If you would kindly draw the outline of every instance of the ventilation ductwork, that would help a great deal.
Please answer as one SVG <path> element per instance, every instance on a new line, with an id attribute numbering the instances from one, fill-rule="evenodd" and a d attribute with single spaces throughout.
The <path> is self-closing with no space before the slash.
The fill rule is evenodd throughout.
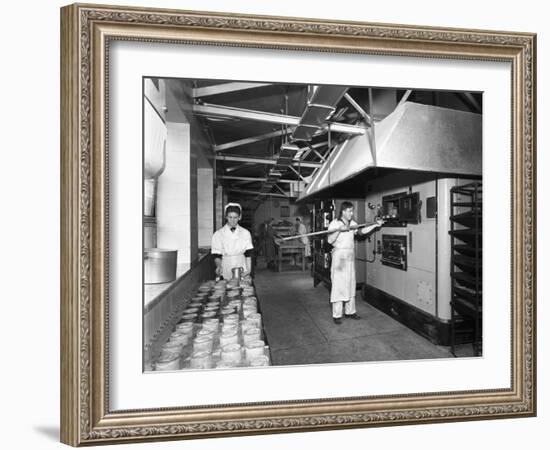
<path id="1" fill-rule="evenodd" d="M 348 88 L 344 86 L 316 86 L 310 101 L 308 103 L 300 119 L 299 123 L 292 134 L 292 141 L 304 141 L 309 142 L 315 135 L 325 131 L 326 123 L 335 111 L 336 106 L 347 91 Z"/>

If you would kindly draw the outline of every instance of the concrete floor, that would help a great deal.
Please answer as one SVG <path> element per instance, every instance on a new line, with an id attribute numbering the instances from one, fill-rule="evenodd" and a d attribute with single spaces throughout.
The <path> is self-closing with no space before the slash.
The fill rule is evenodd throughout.
<path id="1" fill-rule="evenodd" d="M 358 290 L 356 300 L 357 313 L 361 316 L 360 320 L 344 319 L 341 325 L 334 324 L 332 319 L 329 292 L 325 286 L 320 283 L 315 289 L 309 272 L 293 271 L 279 273 L 264 269 L 256 272 L 255 284 L 263 318 L 264 327 L 271 353 L 272 363 L 278 365 L 401 360 L 414 359 L 452 358 L 449 347 L 437 346 L 362 300 Z M 467 357 L 471 346 L 466 346 L 460 351 Z"/>

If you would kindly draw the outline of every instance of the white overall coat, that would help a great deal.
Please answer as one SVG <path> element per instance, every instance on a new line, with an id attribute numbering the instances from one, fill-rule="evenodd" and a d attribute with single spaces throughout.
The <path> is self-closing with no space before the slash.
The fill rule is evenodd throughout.
<path id="1" fill-rule="evenodd" d="M 232 278 L 232 268 L 241 267 L 246 270 L 246 260 L 244 255 L 247 250 L 253 249 L 253 246 L 250 232 L 238 224 L 233 232 L 227 223 L 225 226 L 215 232 L 212 238 L 211 253 L 222 255 L 222 274 L 224 279 L 228 280 Z"/>

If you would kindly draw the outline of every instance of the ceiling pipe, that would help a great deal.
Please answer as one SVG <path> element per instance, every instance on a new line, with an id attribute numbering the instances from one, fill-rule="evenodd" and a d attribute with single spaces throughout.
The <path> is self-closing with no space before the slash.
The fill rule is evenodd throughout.
<path id="1" fill-rule="evenodd" d="M 197 115 L 229 117 L 248 120 L 287 125 L 292 126 L 298 126 L 301 122 L 301 118 L 294 116 L 244 109 L 218 105 L 208 104 L 197 104 L 193 105 L 193 113 Z M 364 127 L 334 122 L 324 124 L 323 126 L 303 125 L 304 126 L 310 126 L 317 130 L 325 128 L 330 124 L 332 131 L 354 135 L 361 135 L 365 134 Z"/>
<path id="2" fill-rule="evenodd" d="M 237 147 L 257 142 L 275 137 L 289 134 L 293 132 L 294 127 L 283 130 L 278 130 L 268 133 L 234 141 L 221 144 L 214 146 L 214 151 L 218 152 Z"/>
<path id="3" fill-rule="evenodd" d="M 272 85 L 268 83 L 253 83 L 231 82 L 228 83 L 222 83 L 214 85 L 197 88 L 193 88 L 192 94 L 194 98 L 210 96 L 233 92 L 268 86 Z"/>
<path id="4" fill-rule="evenodd" d="M 271 165 L 277 165 L 277 159 L 271 158 L 263 158 L 243 156 L 231 155 L 216 155 L 214 160 L 220 161 L 224 161 L 245 162 L 262 164 Z M 309 168 L 316 168 L 321 167 L 322 164 L 320 163 L 308 161 L 292 161 L 292 166 L 299 166 Z"/>
<path id="5" fill-rule="evenodd" d="M 288 196 L 286 195 L 276 193 L 264 192 L 248 190 L 231 188 L 227 190 L 233 192 L 250 195 L 265 196 L 270 196 L 284 198 L 288 198 Z"/>

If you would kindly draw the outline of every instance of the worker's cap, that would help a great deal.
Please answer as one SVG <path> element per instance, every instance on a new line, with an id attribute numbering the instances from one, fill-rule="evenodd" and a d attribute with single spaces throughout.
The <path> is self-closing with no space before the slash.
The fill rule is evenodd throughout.
<path id="1" fill-rule="evenodd" d="M 230 206 L 239 210 L 239 215 L 243 214 L 242 213 L 242 208 L 240 204 L 239 203 L 235 203 L 231 202 L 227 204 L 226 204 L 224 209 L 224 213 L 227 214 L 227 210 Z"/>

